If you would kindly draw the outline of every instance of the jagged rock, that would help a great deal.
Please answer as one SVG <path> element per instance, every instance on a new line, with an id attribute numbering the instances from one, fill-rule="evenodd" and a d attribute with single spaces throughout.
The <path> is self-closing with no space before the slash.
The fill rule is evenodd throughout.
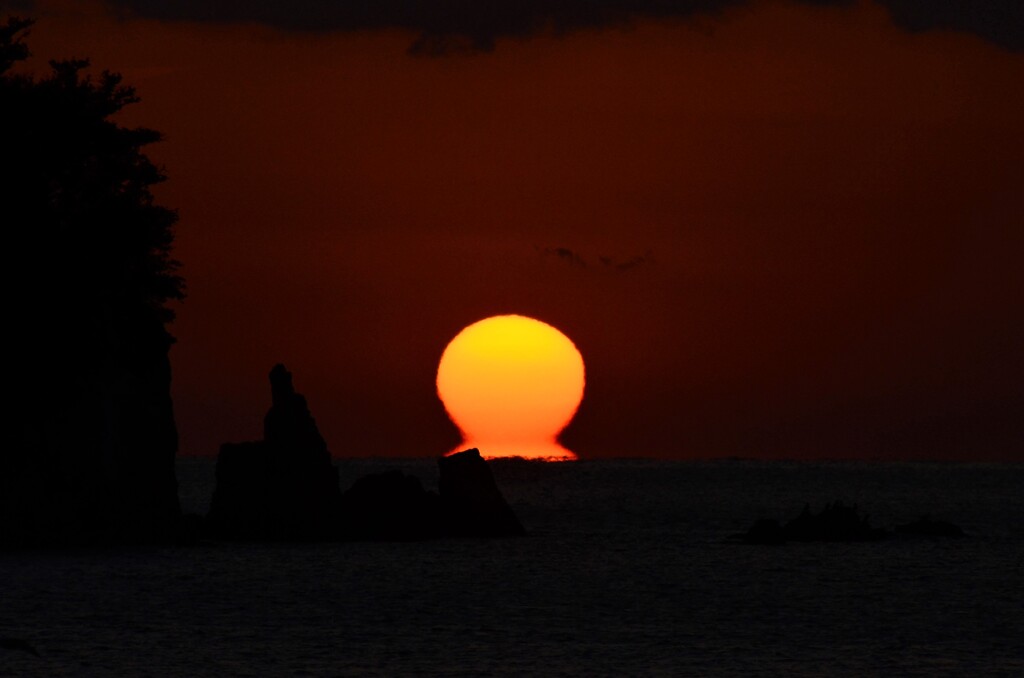
<path id="1" fill-rule="evenodd" d="M 340 496 L 337 470 L 332 464 L 329 452 L 303 397 L 294 390 L 290 373 L 279 363 L 270 372 L 272 405 L 264 420 L 264 437 L 262 441 L 224 444 L 217 459 L 216 485 L 208 518 L 211 531 L 217 537 L 233 539 L 312 540 L 333 538 L 337 531 L 337 513 Z"/>
<path id="2" fill-rule="evenodd" d="M 500 537 L 525 535 L 525 530 L 498 489 L 490 469 L 475 447 L 449 456 L 439 458 L 439 489 L 444 533 L 449 536 L 470 537 Z"/>
<path id="3" fill-rule="evenodd" d="M 913 522 L 896 526 L 895 530 L 897 534 L 907 536 L 960 538 L 966 535 L 960 527 L 952 523 L 944 521 L 932 519 L 926 516 L 919 519 Z"/>
<path id="4" fill-rule="evenodd" d="M 413 540 L 437 537 L 442 535 L 440 500 L 437 493 L 425 491 L 417 477 L 406 475 L 396 469 L 381 473 L 368 475 L 357 480 L 350 489 L 342 494 L 340 517 L 342 537 L 347 539 L 366 540 Z"/>

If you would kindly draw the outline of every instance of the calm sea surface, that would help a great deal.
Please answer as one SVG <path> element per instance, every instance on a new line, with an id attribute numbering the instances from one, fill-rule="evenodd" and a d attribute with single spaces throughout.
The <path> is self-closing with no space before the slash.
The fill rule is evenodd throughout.
<path id="1" fill-rule="evenodd" d="M 562 464 L 505 464 L 494 467 L 499 485 L 530 533 L 525 539 L 307 545 L 206 545 L 197 547 L 0 555 L 0 636 L 23 638 L 35 646 L 42 657 L 0 648 L 0 675 L 63 676 L 554 675 L 772 675 L 805 676 L 920 675 L 1024 675 L 1024 465 L 1007 465 L 605 461 Z M 793 518 L 807 501 L 817 508 L 836 499 L 858 504 L 874 525 L 889 527 L 927 514 L 959 524 L 971 537 L 961 540 L 892 540 L 880 543 L 749 546 L 727 541 L 759 517 Z M 187 459 L 178 462 L 182 504 L 186 511 L 205 512 L 212 489 L 213 462 Z M 362 474 L 397 466 L 436 488 L 434 461 L 342 461 L 343 488 Z"/>

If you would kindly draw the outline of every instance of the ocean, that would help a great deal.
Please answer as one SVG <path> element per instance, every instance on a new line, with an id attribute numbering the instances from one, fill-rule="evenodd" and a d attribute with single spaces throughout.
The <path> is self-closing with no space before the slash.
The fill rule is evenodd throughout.
<path id="1" fill-rule="evenodd" d="M 1024 465 L 911 463 L 683 462 L 627 460 L 492 464 L 499 486 L 530 534 L 526 538 L 388 543 L 284 544 L 204 544 L 197 546 L 0 554 L 0 636 L 24 639 L 40 653 L 0 648 L 0 675 L 20 676 L 521 676 L 695 675 L 704 676 L 1024 675 Z M 859 506 L 875 526 L 889 527 L 927 515 L 955 522 L 969 534 L 965 539 L 897 539 L 865 543 L 792 543 L 779 546 L 746 545 L 730 539 L 761 517 L 792 519 L 808 501 L 815 510 L 836 499 Z M 177 465 L 183 510 L 204 513 L 212 491 L 214 460 L 180 459 Z M 338 460 L 343 489 L 362 474 L 398 467 L 436 488 L 436 463 L 431 460 Z"/>

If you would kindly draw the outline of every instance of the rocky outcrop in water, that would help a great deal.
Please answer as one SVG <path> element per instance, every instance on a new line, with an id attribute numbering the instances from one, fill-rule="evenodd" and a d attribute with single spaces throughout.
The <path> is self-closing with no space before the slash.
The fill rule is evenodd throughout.
<path id="1" fill-rule="evenodd" d="M 272 404 L 264 420 L 264 438 L 260 441 L 223 444 L 218 457 L 216 472 L 216 485 L 208 518 L 209 527 L 213 536 L 230 539 L 265 540 L 319 540 L 333 538 L 337 531 L 337 514 L 340 497 L 337 469 L 332 464 L 330 454 L 302 395 L 295 392 L 291 374 L 279 363 L 270 372 Z"/>
<path id="2" fill-rule="evenodd" d="M 477 450 L 473 448 L 439 459 L 439 493 L 424 490 L 418 479 L 395 470 L 360 478 L 341 496 L 341 534 L 343 538 L 367 540 L 408 540 L 444 537 L 503 537 L 524 535 L 525 531 L 497 487 L 490 469 Z"/>
<path id="3" fill-rule="evenodd" d="M 872 527 L 867 516 L 860 516 L 856 506 L 848 506 L 839 501 L 827 505 L 820 513 L 814 513 L 807 504 L 800 515 L 783 525 L 773 519 L 760 519 L 738 539 L 746 543 L 757 544 L 780 544 L 791 541 L 806 542 L 862 542 L 882 540 L 893 536 L 908 537 L 961 537 L 965 535 L 959 527 L 949 522 L 924 518 L 911 523 L 896 526 L 894 532 L 881 528 Z"/>
<path id="4" fill-rule="evenodd" d="M 488 465 L 473 448 L 439 460 L 439 493 L 425 490 L 418 478 L 394 470 L 362 477 L 341 494 L 338 473 L 303 396 L 295 392 L 291 374 L 280 364 L 270 372 L 272 404 L 264 420 L 264 440 L 222 445 L 216 466 L 216 484 L 205 531 L 214 538 L 241 540 L 414 540 L 444 537 L 500 537 L 526 534 L 523 528 L 498 489 Z"/>
<path id="5" fill-rule="evenodd" d="M 341 497 L 340 526 L 340 536 L 345 539 L 362 540 L 417 540 L 443 536 L 439 495 L 424 489 L 418 478 L 394 469 L 380 473 L 368 475 L 358 479 Z"/>
<path id="6" fill-rule="evenodd" d="M 814 513 L 807 504 L 800 515 L 783 525 L 774 520 L 768 519 L 759 520 L 741 537 L 745 543 L 777 544 L 789 541 L 811 542 L 816 541 L 841 542 L 873 541 L 883 539 L 889 535 L 885 529 L 871 527 L 867 516 L 860 516 L 856 506 L 848 506 L 839 501 L 827 505 L 820 513 Z"/>
<path id="7" fill-rule="evenodd" d="M 800 515 L 786 524 L 784 530 L 788 540 L 797 541 L 872 541 L 885 538 L 887 534 L 884 529 L 871 527 L 869 517 L 859 515 L 856 505 L 850 507 L 838 501 L 827 505 L 821 512 L 814 514 L 806 504 Z"/>
<path id="8" fill-rule="evenodd" d="M 39 658 L 41 655 L 35 647 L 23 639 L 12 637 L 0 637 L 0 649 L 25 652 Z"/>
<path id="9" fill-rule="evenodd" d="M 440 474 L 439 487 L 444 534 L 451 536 L 474 537 L 500 537 L 525 535 L 525 530 L 499 491 L 489 467 L 476 448 L 472 448 L 438 460 Z"/>

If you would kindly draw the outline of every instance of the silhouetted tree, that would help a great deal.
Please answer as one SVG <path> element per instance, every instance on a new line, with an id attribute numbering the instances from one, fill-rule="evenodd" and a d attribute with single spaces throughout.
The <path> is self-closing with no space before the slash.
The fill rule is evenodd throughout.
<path id="1" fill-rule="evenodd" d="M 137 100 L 133 88 L 123 85 L 119 75 L 105 71 L 95 78 L 86 74 L 87 60 L 51 61 L 51 73 L 42 79 L 15 71 L 28 54 L 23 38 L 32 22 L 10 18 L 0 28 L 0 116 L 3 132 L 0 155 L 0 224 L 5 242 L 8 280 L 7 333 L 13 344 L 5 384 L 15 403 L 7 407 L 8 439 L 0 449 L 0 540 L 43 540 L 144 537 L 170 529 L 179 514 L 173 464 L 177 441 L 170 400 L 168 351 L 173 340 L 165 326 L 173 317 L 166 303 L 183 297 L 182 283 L 170 254 L 176 213 L 155 203 L 150 188 L 165 178 L 141 150 L 161 137 L 155 130 L 121 127 L 112 117 Z"/>

